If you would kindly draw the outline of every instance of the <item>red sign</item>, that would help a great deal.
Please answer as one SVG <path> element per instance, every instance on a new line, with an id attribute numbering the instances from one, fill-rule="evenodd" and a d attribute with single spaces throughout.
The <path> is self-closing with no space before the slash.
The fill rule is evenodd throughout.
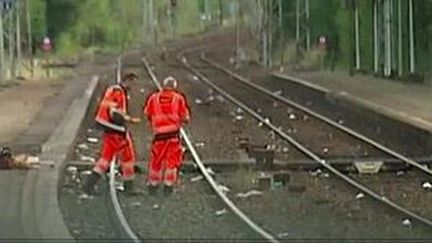
<path id="1" fill-rule="evenodd" d="M 48 37 L 44 37 L 42 43 L 42 49 L 44 52 L 48 52 L 51 51 L 52 47 L 52 43 L 50 38 Z"/>

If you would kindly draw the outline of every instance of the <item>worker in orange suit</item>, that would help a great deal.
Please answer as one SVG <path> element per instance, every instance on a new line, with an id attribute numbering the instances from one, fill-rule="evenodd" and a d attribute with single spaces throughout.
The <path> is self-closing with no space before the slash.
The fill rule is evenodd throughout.
<path id="1" fill-rule="evenodd" d="M 150 163 L 149 161 L 148 188 L 150 194 L 155 194 L 160 184 L 164 183 L 164 193 L 171 194 L 174 188 L 183 157 L 183 149 L 180 136 L 180 130 L 183 124 L 189 122 L 190 118 L 190 111 L 185 96 L 177 90 L 177 80 L 170 76 L 163 80 L 162 89 L 151 94 L 146 101 L 144 109 L 144 113 L 150 123 L 154 136 L 151 148 Z"/>
<path id="2" fill-rule="evenodd" d="M 130 133 L 127 127 L 127 123 L 139 123 L 141 119 L 132 117 L 128 113 L 128 91 L 130 83 L 138 78 L 136 74 L 132 73 L 126 73 L 121 79 L 118 84 L 110 85 L 105 92 L 97 110 L 95 121 L 99 127 L 103 129 L 103 133 L 101 154 L 92 171 L 92 173 L 83 185 L 83 190 L 85 194 L 90 195 L 94 194 L 94 187 L 99 178 L 108 171 L 111 162 L 117 157 L 121 166 L 121 170 L 124 182 L 124 188 L 126 193 L 131 194 L 137 194 L 133 184 L 135 175 L 134 167 L 135 167 L 136 158 L 133 141 Z"/>

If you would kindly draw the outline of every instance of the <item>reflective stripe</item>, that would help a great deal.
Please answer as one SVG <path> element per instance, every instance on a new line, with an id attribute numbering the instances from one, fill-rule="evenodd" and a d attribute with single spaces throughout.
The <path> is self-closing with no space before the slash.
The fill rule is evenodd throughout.
<path id="1" fill-rule="evenodd" d="M 172 100 L 170 104 L 171 105 L 170 109 L 170 113 L 164 113 L 162 110 L 161 105 L 159 101 L 162 94 L 162 92 L 158 92 L 154 98 L 155 99 L 154 112 L 155 115 L 152 116 L 152 125 L 154 133 L 164 133 L 171 132 L 179 130 L 181 124 L 180 120 L 180 116 L 178 115 L 179 111 L 179 99 L 178 95 L 174 93 L 172 96 Z"/>
<path id="2" fill-rule="evenodd" d="M 96 118 L 96 122 L 105 127 L 116 131 L 119 132 L 126 132 L 126 128 L 122 126 L 119 126 L 104 120 L 99 118 Z"/>

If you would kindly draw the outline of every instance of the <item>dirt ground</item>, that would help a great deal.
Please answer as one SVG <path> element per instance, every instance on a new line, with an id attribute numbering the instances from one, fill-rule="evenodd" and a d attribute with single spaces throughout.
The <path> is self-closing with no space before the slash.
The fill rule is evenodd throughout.
<path id="1" fill-rule="evenodd" d="M 6 87 L 0 89 L 0 144 L 6 143 L 10 142 L 16 138 L 16 136 L 26 130 L 40 110 L 44 108 L 44 106 L 49 99 L 55 96 L 56 93 L 61 89 L 64 82 L 62 79 L 42 79 L 40 80 L 9 81 L 11 85 L 5 85 Z"/>

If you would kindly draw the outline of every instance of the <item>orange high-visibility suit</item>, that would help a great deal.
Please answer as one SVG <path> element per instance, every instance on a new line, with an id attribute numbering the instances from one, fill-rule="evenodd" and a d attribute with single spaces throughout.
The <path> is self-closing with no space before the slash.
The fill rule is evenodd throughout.
<path id="1" fill-rule="evenodd" d="M 116 156 L 120 163 L 123 177 L 125 181 L 133 180 L 135 174 L 134 167 L 136 159 L 133 142 L 130 134 L 126 127 L 124 117 L 118 113 L 127 114 L 127 93 L 125 89 L 119 85 L 111 85 L 106 90 L 97 111 L 96 120 L 97 124 L 103 128 L 104 132 L 102 142 L 101 156 L 93 170 L 99 174 L 105 173 L 109 168 L 111 162 L 114 158 Z"/>
<path id="2" fill-rule="evenodd" d="M 180 130 L 182 123 L 188 119 L 190 113 L 186 99 L 184 95 L 172 89 L 163 89 L 162 91 L 156 92 L 150 95 L 146 102 L 144 109 L 144 113 L 147 117 L 151 125 L 154 135 L 154 139 L 152 143 L 148 179 L 149 184 L 153 186 L 157 186 L 163 181 L 166 186 L 173 186 L 177 179 L 177 173 L 180 167 L 183 157 L 182 146 L 180 136 Z"/>

